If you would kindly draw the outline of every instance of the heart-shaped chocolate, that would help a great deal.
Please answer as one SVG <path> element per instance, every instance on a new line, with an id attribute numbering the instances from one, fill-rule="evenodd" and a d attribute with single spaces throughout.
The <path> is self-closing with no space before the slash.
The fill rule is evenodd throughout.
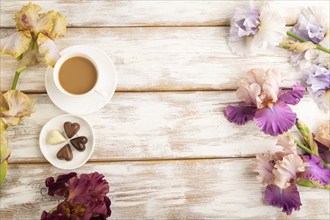
<path id="1" fill-rule="evenodd" d="M 67 144 L 59 150 L 56 156 L 57 156 L 58 159 L 63 160 L 63 159 L 67 161 L 71 161 L 73 157 L 72 151 L 69 144 Z"/>
<path id="2" fill-rule="evenodd" d="M 80 125 L 77 123 L 65 122 L 64 125 L 64 129 L 66 134 L 68 138 L 72 138 L 80 129 Z"/>
<path id="3" fill-rule="evenodd" d="M 66 140 L 65 138 L 58 130 L 55 129 L 51 130 L 51 133 L 50 131 L 47 137 L 47 143 L 53 145 L 59 144 L 65 142 Z"/>
<path id="4" fill-rule="evenodd" d="M 85 136 L 82 136 L 75 138 L 71 140 L 70 141 L 73 146 L 79 151 L 84 151 L 86 147 L 85 145 L 88 141 L 88 140 Z"/>

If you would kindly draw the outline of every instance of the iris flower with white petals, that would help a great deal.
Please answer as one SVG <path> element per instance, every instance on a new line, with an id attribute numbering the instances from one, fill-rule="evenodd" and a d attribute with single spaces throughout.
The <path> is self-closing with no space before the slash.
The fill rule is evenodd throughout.
<path id="1" fill-rule="evenodd" d="M 253 54 L 254 50 L 258 48 L 265 49 L 269 48 L 274 47 L 280 43 L 285 35 L 285 20 L 281 16 L 271 9 L 269 5 L 264 6 L 259 10 L 250 2 L 247 6 L 243 6 L 236 8 L 235 13 L 231 20 L 230 27 L 229 45 L 233 53 L 243 56 L 247 56 Z"/>

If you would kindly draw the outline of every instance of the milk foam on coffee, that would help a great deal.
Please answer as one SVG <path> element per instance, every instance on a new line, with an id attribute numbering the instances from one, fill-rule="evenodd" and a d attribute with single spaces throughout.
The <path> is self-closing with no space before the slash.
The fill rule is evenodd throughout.
<path id="1" fill-rule="evenodd" d="M 92 62 L 86 58 L 77 56 L 70 58 L 63 63 L 60 68 L 58 77 L 60 84 L 64 90 L 72 94 L 78 95 L 86 93 L 90 91 L 95 85 L 97 81 L 98 74 L 96 68 Z"/>

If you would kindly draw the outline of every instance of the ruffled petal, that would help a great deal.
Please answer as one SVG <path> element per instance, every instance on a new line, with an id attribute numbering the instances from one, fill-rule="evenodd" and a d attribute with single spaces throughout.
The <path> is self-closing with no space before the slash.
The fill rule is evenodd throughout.
<path id="1" fill-rule="evenodd" d="M 326 121 L 321 124 L 319 129 L 318 130 L 315 134 L 315 135 L 314 139 L 320 143 L 322 144 L 329 149 L 330 149 L 330 121 Z"/>
<path id="2" fill-rule="evenodd" d="M 280 101 L 278 101 L 278 102 L 271 106 L 256 111 L 254 119 L 260 129 L 265 133 L 274 136 L 278 136 L 276 135 L 282 134 L 290 129 L 295 124 L 296 120 L 296 114 L 292 112 L 288 105 Z"/>
<path id="3" fill-rule="evenodd" d="M 236 92 L 236 95 L 240 100 L 249 104 L 254 104 L 255 106 L 257 102 L 257 98 L 261 92 L 261 87 L 257 83 L 253 83 L 249 84 L 244 80 L 243 79 L 240 83 L 239 87 Z"/>
<path id="4" fill-rule="evenodd" d="M 66 30 L 67 22 L 66 17 L 59 13 L 54 11 L 47 12 L 52 14 L 52 29 L 48 32 L 44 34 L 53 39 L 63 36 L 66 32 Z"/>
<path id="5" fill-rule="evenodd" d="M 81 174 L 80 178 L 81 180 L 85 179 L 89 180 L 91 185 L 91 189 L 89 193 L 91 197 L 94 197 L 99 199 L 102 200 L 106 195 L 109 191 L 109 186 L 108 182 L 104 179 L 104 175 L 100 174 L 101 173 L 93 172 L 95 173 L 85 174 Z"/>
<path id="6" fill-rule="evenodd" d="M 330 182 L 330 168 L 324 168 L 322 163 L 320 162 L 320 158 L 314 155 L 305 155 L 301 157 L 306 164 L 305 171 L 300 174 L 299 173 L 299 178 L 302 179 L 317 181 L 319 182 L 319 184 L 324 186 L 329 184 Z"/>
<path id="7" fill-rule="evenodd" d="M 321 42 L 324 38 L 326 34 L 326 28 L 328 28 L 324 21 L 328 19 L 327 17 L 321 15 L 324 15 L 322 8 L 318 7 L 319 8 L 313 7 L 314 8 L 309 7 L 304 9 L 303 9 L 300 15 L 296 24 L 293 28 L 293 33 L 307 40 L 317 44 Z"/>
<path id="8" fill-rule="evenodd" d="M 293 86 L 292 90 L 282 91 L 279 97 L 279 100 L 287 104 L 295 105 L 298 104 L 303 97 L 305 92 L 305 88 L 302 86 L 298 84 Z"/>
<path id="9" fill-rule="evenodd" d="M 30 32 L 28 31 L 18 31 L 6 37 L 1 39 L 1 45 L 0 52 L 1 50 L 1 55 L 6 54 L 10 55 L 16 58 L 18 57 L 27 50 L 31 41 L 32 37 Z"/>
<path id="10" fill-rule="evenodd" d="M 298 211 L 300 208 L 301 204 L 300 197 L 299 193 L 295 184 L 293 184 L 289 187 L 285 189 L 282 189 L 277 186 L 273 184 L 267 186 L 265 192 L 264 200 L 265 204 L 277 207 L 282 208 L 282 212 L 287 213 L 285 214 L 290 215 L 294 209 L 295 210 Z"/>
<path id="11" fill-rule="evenodd" d="M 285 154 L 297 154 L 297 146 L 294 141 L 294 138 L 288 135 L 282 135 L 278 137 L 276 146 L 277 145 L 282 147 Z"/>
<path id="12" fill-rule="evenodd" d="M 84 179 L 80 179 L 76 177 L 74 177 L 70 179 L 67 184 L 68 188 L 68 195 L 67 199 L 70 203 L 75 204 L 75 202 L 77 202 L 81 204 L 82 200 L 87 200 L 89 195 L 89 192 L 91 188 L 91 184 L 89 179 L 85 178 Z M 78 201 L 81 200 L 80 202 Z"/>
<path id="13" fill-rule="evenodd" d="M 285 156 L 284 156 L 282 160 L 276 161 L 276 164 L 274 165 L 275 169 L 273 170 L 274 176 L 275 174 L 274 184 L 283 189 L 287 188 L 291 183 L 291 181 L 296 179 L 296 177 L 297 173 L 301 173 L 301 172 L 305 171 L 305 165 L 303 161 L 300 156 L 294 154 L 290 154 Z"/>
<path id="14" fill-rule="evenodd" d="M 256 107 L 247 105 L 246 103 L 242 102 L 239 105 L 235 106 L 227 106 L 225 110 L 225 116 L 229 122 L 236 123 L 236 124 L 241 125 L 245 124 L 247 121 L 252 120 L 257 109 Z"/>
<path id="15" fill-rule="evenodd" d="M 230 27 L 229 46 L 232 52 L 238 55 L 245 56 L 252 54 L 254 48 L 251 47 L 251 43 L 255 34 L 258 30 L 259 20 L 259 13 L 252 3 L 247 5 L 236 8 L 234 15 L 231 20 Z"/>
<path id="16" fill-rule="evenodd" d="M 25 94 L 17 90 L 9 90 L 11 91 L 7 91 L 3 96 L 7 101 L 9 105 L 8 115 L 11 116 L 19 118 L 21 120 L 25 118 L 30 116 L 33 111 L 33 101 Z"/>
<path id="17" fill-rule="evenodd" d="M 56 63 L 60 56 L 59 51 L 54 42 L 54 41 L 44 35 L 45 34 L 40 33 L 38 37 L 37 41 L 39 48 L 39 53 L 44 56 L 45 62 L 46 64 L 51 66 L 54 67 L 55 63 Z"/>
<path id="18" fill-rule="evenodd" d="M 53 196 L 55 195 L 60 196 L 67 196 L 68 192 L 67 182 L 72 178 L 76 177 L 78 175 L 74 172 L 70 172 L 70 173 L 62 175 L 59 175 L 56 180 L 52 177 L 48 177 L 45 182 L 45 184 L 48 189 L 48 195 Z"/>
<path id="19" fill-rule="evenodd" d="M 14 19 L 18 30 L 31 30 L 37 23 L 39 19 L 39 12 L 41 9 L 40 5 L 32 4 L 30 1 L 29 4 L 22 6 L 21 10 L 17 12 L 16 13 Z"/>
<path id="20" fill-rule="evenodd" d="M 264 98 L 265 99 L 261 101 L 263 101 L 270 102 L 268 101 L 276 102 L 278 99 L 279 87 L 281 80 L 281 72 L 275 69 L 269 69 L 265 72 L 264 81 L 262 87 Z"/>
<path id="21" fill-rule="evenodd" d="M 254 37 L 253 41 L 251 43 L 253 47 L 261 48 L 265 49 L 274 47 L 278 45 L 281 43 L 285 35 L 285 19 L 281 16 L 274 10 L 271 9 L 269 5 L 268 5 L 261 9 L 260 16 L 260 23 L 259 30 Z"/>
<path id="22" fill-rule="evenodd" d="M 254 170 L 254 171 L 258 173 L 257 179 L 261 182 L 267 184 L 272 184 L 274 180 L 275 177 L 272 171 L 273 171 L 275 163 L 275 162 L 272 155 L 268 153 L 266 154 L 260 154 L 256 155 L 256 166 Z"/>
<path id="23" fill-rule="evenodd" d="M 39 33 L 47 33 L 51 32 L 51 31 L 53 27 L 53 20 L 54 14 L 51 12 L 46 12 L 48 13 L 43 13 L 39 15 L 39 18 L 36 24 L 34 24 L 34 25 L 31 30 L 32 30 L 36 37 Z"/>

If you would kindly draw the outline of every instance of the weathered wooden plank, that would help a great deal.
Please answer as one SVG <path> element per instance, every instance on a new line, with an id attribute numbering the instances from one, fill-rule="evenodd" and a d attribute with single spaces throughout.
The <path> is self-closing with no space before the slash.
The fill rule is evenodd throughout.
<path id="1" fill-rule="evenodd" d="M 299 187 L 302 204 L 300 212 L 295 212 L 289 217 L 282 213 L 280 209 L 264 205 L 262 201 L 264 186 L 256 180 L 256 175 L 252 171 L 254 166 L 251 159 L 227 159 L 225 160 L 205 160 L 149 162 L 103 163 L 88 164 L 76 171 L 80 173 L 85 173 L 97 171 L 103 173 L 110 184 L 111 189 L 109 194 L 112 201 L 112 209 L 113 213 L 111 219 L 242 219 L 329 219 L 330 195 L 326 190 L 303 187 Z M 0 190 L 1 196 L 1 219 L 39 219 L 42 210 L 49 210 L 56 206 L 58 200 L 40 193 L 44 187 L 44 181 L 47 176 L 65 173 L 47 164 L 35 164 L 33 165 L 11 165 L 8 174 L 6 181 Z"/>
<path id="2" fill-rule="evenodd" d="M 164 93 L 117 93 L 106 107 L 98 112 L 84 117 L 93 125 L 96 136 L 96 144 L 94 153 L 91 160 L 96 161 L 125 160 L 133 160 L 195 158 L 231 157 L 241 157 L 252 156 L 256 153 L 276 150 L 275 143 L 276 139 L 261 133 L 253 121 L 244 126 L 237 126 L 227 121 L 222 113 L 227 104 L 237 102 L 234 92 L 198 92 L 176 93 L 166 92 Z M 31 95 L 36 102 L 36 112 L 21 124 L 9 130 L 9 137 L 12 154 L 10 158 L 10 163 L 21 162 L 25 163 L 45 161 L 39 148 L 38 138 L 42 127 L 47 121 L 56 116 L 63 113 L 52 104 L 47 95 Z M 314 130 L 323 120 L 329 119 L 329 114 L 320 112 L 311 98 L 307 97 L 294 108 L 300 118 L 309 123 Z"/>
<path id="3" fill-rule="evenodd" d="M 302 78 L 302 73 L 295 71 L 288 62 L 289 52 L 280 48 L 263 52 L 262 55 L 245 58 L 233 55 L 227 46 L 228 28 L 224 27 L 163 28 L 81 28 L 69 29 L 66 37 L 57 40 L 58 45 L 61 49 L 71 45 L 88 44 L 101 48 L 113 59 L 118 73 L 118 82 L 117 91 L 127 91 L 204 90 L 235 89 L 238 81 L 249 69 L 258 67 L 265 68 L 279 68 L 287 78 L 285 86 L 291 85 L 296 81 Z M 45 91 L 44 80 L 45 66 L 39 65 L 22 73 L 18 87 L 20 90 Z M 2 56 L 1 61 L 1 89 L 6 90 L 10 88 L 16 67 L 16 60 L 8 56 Z M 11 31 L 2 29 L 4 35 Z"/>
<path id="4" fill-rule="evenodd" d="M 225 1 L 221 0 L 215 1 L 182 1 L 178 0 L 174 1 L 151 1 L 147 0 L 143 1 L 138 1 L 134 0 L 128 1 L 120 1 L 116 0 L 110 1 L 103 0 L 97 1 L 85 1 L 75 0 L 71 1 L 61 0 L 55 0 L 43 1 L 37 0 L 32 2 L 39 4 L 45 10 L 56 10 L 68 17 L 69 26 L 129 26 L 189 26 L 212 25 L 228 25 L 236 7 L 246 3 L 246 1 Z M 314 5 L 318 5 L 326 9 L 329 8 L 329 1 L 274 1 L 272 7 L 281 13 L 286 18 L 286 23 L 290 25 L 295 23 L 298 14 L 303 7 Z M 15 12 L 20 9 L 22 5 L 30 1 L 10 1 L 1 1 L 1 12 L 0 23 L 1 27 L 13 27 L 14 25 L 12 18 Z M 255 1 L 258 7 L 266 3 L 264 1 Z"/>

